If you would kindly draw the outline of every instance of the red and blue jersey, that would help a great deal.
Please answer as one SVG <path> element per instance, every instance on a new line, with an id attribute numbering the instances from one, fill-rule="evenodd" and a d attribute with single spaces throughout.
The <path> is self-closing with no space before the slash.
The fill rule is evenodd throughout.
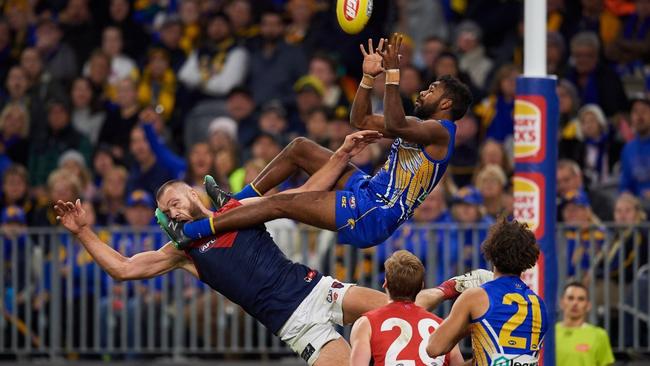
<path id="1" fill-rule="evenodd" d="M 233 232 L 229 232 L 197 240 L 185 252 L 192 260 L 202 281 L 241 307 L 275 334 L 279 331 L 303 300 L 312 290 L 321 278 L 321 274 L 301 264 L 291 262 L 281 251 L 263 225 Z M 238 201 L 232 200 L 214 215 L 217 221 L 220 213 L 241 205 Z"/>

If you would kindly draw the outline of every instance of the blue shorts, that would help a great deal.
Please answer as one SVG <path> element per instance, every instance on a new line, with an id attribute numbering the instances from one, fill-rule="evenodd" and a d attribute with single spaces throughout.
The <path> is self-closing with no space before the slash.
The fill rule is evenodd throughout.
<path id="1" fill-rule="evenodd" d="M 350 244 L 362 248 L 375 246 L 385 241 L 398 227 L 399 214 L 393 210 L 384 208 L 384 201 L 377 197 L 368 187 L 370 177 L 359 170 L 351 176 L 346 183 L 344 190 L 336 191 L 336 197 L 335 216 L 338 235 L 338 244 Z"/>

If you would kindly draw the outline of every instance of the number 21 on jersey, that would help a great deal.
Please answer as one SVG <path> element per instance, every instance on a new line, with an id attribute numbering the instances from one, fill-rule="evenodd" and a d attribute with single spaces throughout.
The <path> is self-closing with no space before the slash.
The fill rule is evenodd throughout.
<path id="1" fill-rule="evenodd" d="M 540 307 L 539 298 L 535 295 L 528 294 L 528 302 L 520 293 L 509 293 L 504 295 L 502 303 L 505 305 L 517 304 L 517 311 L 502 327 L 499 333 L 499 343 L 501 346 L 536 351 L 540 349 L 539 341 L 542 324 L 542 316 Z M 530 332 L 530 344 L 526 337 L 513 336 L 512 333 L 525 323 L 530 325 L 530 329 L 522 329 L 521 331 L 526 333 Z M 532 322 L 527 322 L 528 318 L 528 307 L 530 303 L 532 311 Z"/>
<path id="2" fill-rule="evenodd" d="M 427 318 L 421 319 L 417 325 L 417 336 L 414 338 L 414 331 L 410 323 L 403 319 L 393 317 L 385 320 L 381 325 L 381 331 L 386 332 L 398 328 L 400 332 L 399 336 L 395 339 L 387 350 L 384 362 L 385 366 L 416 366 L 416 360 L 397 360 L 401 352 L 414 340 L 419 341 L 418 348 L 418 353 L 420 360 L 424 365 L 433 366 L 440 366 L 444 365 L 445 355 L 442 355 L 434 359 L 427 355 L 426 348 L 430 334 L 439 327 L 439 323 L 433 319 Z"/>

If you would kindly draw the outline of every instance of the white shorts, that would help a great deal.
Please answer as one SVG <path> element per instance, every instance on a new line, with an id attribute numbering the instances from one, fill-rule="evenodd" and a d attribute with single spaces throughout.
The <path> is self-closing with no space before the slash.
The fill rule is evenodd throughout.
<path id="1" fill-rule="evenodd" d="M 342 336 L 335 330 L 334 325 L 343 325 L 343 300 L 347 291 L 353 284 L 340 282 L 329 276 L 323 276 L 310 293 L 301 303 L 279 331 L 278 335 L 280 339 L 289 345 L 291 349 L 303 358 L 309 365 L 313 365 L 317 359 L 323 346 L 329 342 Z"/>

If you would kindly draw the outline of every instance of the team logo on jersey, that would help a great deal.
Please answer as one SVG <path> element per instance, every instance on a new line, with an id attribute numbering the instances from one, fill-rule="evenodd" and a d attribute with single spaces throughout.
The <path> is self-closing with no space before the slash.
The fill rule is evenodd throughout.
<path id="1" fill-rule="evenodd" d="M 332 288 L 339 289 L 344 288 L 344 285 L 341 283 L 337 281 L 334 281 L 331 286 Z"/>
<path id="2" fill-rule="evenodd" d="M 203 253 L 207 252 L 212 246 L 215 242 L 217 240 L 213 239 L 202 245 L 201 246 L 199 249 L 200 252 Z"/>
<path id="3" fill-rule="evenodd" d="M 316 276 L 316 274 L 317 272 L 313 270 L 310 270 L 304 278 L 305 282 L 310 283 Z"/>
<path id="4" fill-rule="evenodd" d="M 349 201 L 350 207 L 351 209 L 355 209 L 356 207 L 356 200 L 354 196 L 351 196 Z"/>

